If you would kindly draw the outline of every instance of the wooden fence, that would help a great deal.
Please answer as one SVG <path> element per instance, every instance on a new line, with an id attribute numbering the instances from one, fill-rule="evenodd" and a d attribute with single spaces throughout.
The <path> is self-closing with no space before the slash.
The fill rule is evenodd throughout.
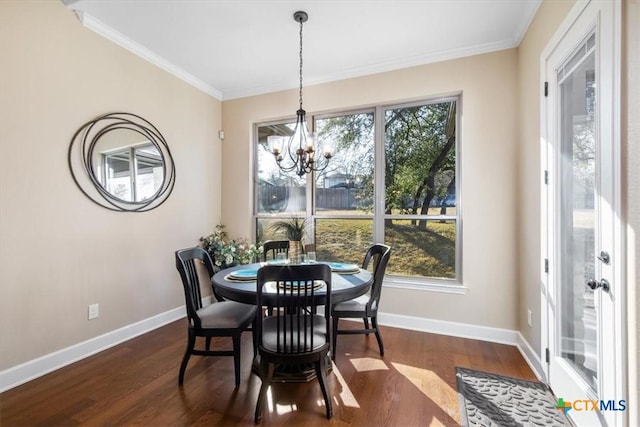
<path id="1" fill-rule="evenodd" d="M 305 205 L 306 187 L 294 187 L 267 185 L 260 185 L 258 192 L 258 199 L 263 209 L 268 212 L 296 211 L 305 209 Z M 356 197 L 358 189 L 344 188 L 316 188 L 316 208 L 320 210 L 351 210 L 360 207 L 360 204 Z"/>

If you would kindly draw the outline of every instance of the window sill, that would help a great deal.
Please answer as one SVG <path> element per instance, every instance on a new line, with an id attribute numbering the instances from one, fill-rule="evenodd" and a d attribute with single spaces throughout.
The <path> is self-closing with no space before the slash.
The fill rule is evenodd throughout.
<path id="1" fill-rule="evenodd" d="M 468 288 L 459 283 L 451 281 L 422 279 L 398 276 L 386 276 L 383 283 L 384 287 L 395 288 L 417 290 L 463 295 L 467 293 Z"/>

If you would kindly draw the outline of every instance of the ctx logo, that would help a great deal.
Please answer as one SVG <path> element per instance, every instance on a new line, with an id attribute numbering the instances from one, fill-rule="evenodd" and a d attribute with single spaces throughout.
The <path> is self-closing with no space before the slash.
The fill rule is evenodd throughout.
<path id="1" fill-rule="evenodd" d="M 617 401 L 611 400 L 587 400 L 589 399 L 582 400 L 566 401 L 562 398 L 559 398 L 556 407 L 556 409 L 563 411 L 565 415 L 572 409 L 576 411 L 622 411 L 626 410 L 626 400 L 621 400 Z"/>
<path id="2" fill-rule="evenodd" d="M 568 411 L 572 409 L 572 405 L 571 402 L 565 402 L 563 398 L 559 398 L 556 407 L 556 409 L 561 410 L 566 414 L 568 413 Z"/>

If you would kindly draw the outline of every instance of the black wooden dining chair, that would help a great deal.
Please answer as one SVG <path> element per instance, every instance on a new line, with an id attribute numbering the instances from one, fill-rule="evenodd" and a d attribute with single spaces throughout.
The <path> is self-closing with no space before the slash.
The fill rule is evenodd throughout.
<path id="1" fill-rule="evenodd" d="M 269 260 L 277 260 L 277 253 L 283 253 L 286 255 L 288 255 L 290 244 L 289 240 L 267 240 L 263 245 L 262 261 L 265 262 Z M 273 313 L 273 309 L 271 306 L 267 306 L 267 313 L 271 316 Z"/>
<path id="2" fill-rule="evenodd" d="M 210 253 L 208 253 L 211 259 L 214 271 L 214 273 L 220 272 L 222 268 L 220 266 L 216 265 L 216 260 L 214 254 Z M 213 294 L 216 301 L 220 302 L 225 300 L 225 298 L 219 294 L 215 288 L 216 287 L 212 287 Z"/>
<path id="3" fill-rule="evenodd" d="M 269 240 L 263 243 L 263 248 L 262 261 L 266 261 L 270 259 L 275 260 L 278 253 L 283 253 L 288 254 L 289 248 L 289 240 Z"/>
<path id="4" fill-rule="evenodd" d="M 364 334 L 375 333 L 379 348 L 380 356 L 384 355 L 384 347 L 377 321 L 377 315 L 381 293 L 383 280 L 391 252 L 391 247 L 381 244 L 375 244 L 369 248 L 363 261 L 362 268 L 366 270 L 373 259 L 373 283 L 369 294 L 358 297 L 354 299 L 336 304 L 332 309 L 333 329 L 332 356 L 335 361 L 336 355 L 337 335 L 342 334 Z M 343 330 L 338 328 L 340 318 L 358 318 L 363 319 L 364 329 L 345 329 Z M 371 327 L 369 327 L 369 319 L 371 319 Z"/>
<path id="5" fill-rule="evenodd" d="M 206 356 L 234 356 L 235 387 L 240 383 L 241 334 L 249 328 L 256 318 L 256 306 L 230 301 L 218 301 L 203 308 L 201 293 L 201 286 L 211 286 L 211 282 L 205 285 L 201 284 L 196 266 L 196 259 L 203 263 L 206 268 L 209 279 L 214 275 L 214 268 L 209 254 L 201 248 L 197 247 L 175 251 L 176 267 L 180 274 L 184 288 L 188 325 L 188 338 L 186 350 L 180 366 L 179 377 L 179 385 L 183 384 L 185 371 L 191 355 Z M 210 350 L 211 337 L 231 337 L 233 344 L 233 351 Z M 196 337 L 204 337 L 206 341 L 205 349 L 195 349 Z M 254 329 L 254 355 L 256 350 L 255 345 L 255 326 Z"/>
<path id="6" fill-rule="evenodd" d="M 329 266 L 324 264 L 308 265 L 279 266 L 273 265 L 260 268 L 257 277 L 257 292 L 256 305 L 261 306 L 267 303 L 277 308 L 270 317 L 258 315 L 256 323 L 262 382 L 255 410 L 255 422 L 259 423 L 262 418 L 264 399 L 273 378 L 275 366 L 298 366 L 312 363 L 324 397 L 327 418 L 332 418 L 332 406 L 327 387 L 327 357 L 331 342 L 330 338 L 331 270 Z M 323 308 L 324 315 L 316 313 L 319 307 Z"/>

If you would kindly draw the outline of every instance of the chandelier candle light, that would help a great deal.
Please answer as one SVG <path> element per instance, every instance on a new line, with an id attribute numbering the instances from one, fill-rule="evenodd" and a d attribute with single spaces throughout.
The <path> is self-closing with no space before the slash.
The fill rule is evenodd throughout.
<path id="1" fill-rule="evenodd" d="M 301 177 L 313 171 L 323 171 L 328 165 L 330 160 L 333 155 L 331 148 L 325 148 L 322 154 L 318 153 L 314 144 L 314 135 L 308 131 L 306 123 L 306 113 L 303 108 L 302 89 L 302 66 L 303 62 L 302 49 L 302 41 L 303 23 L 308 20 L 308 14 L 303 11 L 296 11 L 293 16 L 295 21 L 300 23 L 299 38 L 300 42 L 299 57 L 299 108 L 296 113 L 296 123 L 292 134 L 285 144 L 286 137 L 275 135 L 268 137 L 268 143 L 278 165 L 283 172 L 290 172 L 295 170 L 296 174 Z"/>

